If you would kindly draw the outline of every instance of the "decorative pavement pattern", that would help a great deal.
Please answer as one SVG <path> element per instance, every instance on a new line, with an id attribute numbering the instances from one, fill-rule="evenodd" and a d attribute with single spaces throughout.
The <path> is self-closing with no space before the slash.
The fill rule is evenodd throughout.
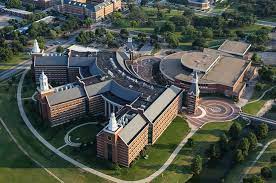
<path id="1" fill-rule="evenodd" d="M 191 115 L 186 115 L 186 116 L 188 120 L 189 124 L 199 128 L 208 122 L 220 122 L 232 120 L 239 116 L 240 108 L 235 105 L 232 101 L 226 99 L 212 98 L 201 98 L 200 103 L 199 101 L 199 106 L 195 114 Z"/>

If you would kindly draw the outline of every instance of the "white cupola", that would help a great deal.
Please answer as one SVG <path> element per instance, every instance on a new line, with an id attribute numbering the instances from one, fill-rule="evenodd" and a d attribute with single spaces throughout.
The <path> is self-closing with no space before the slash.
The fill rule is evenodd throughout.
<path id="1" fill-rule="evenodd" d="M 108 126 L 108 130 L 114 132 L 118 129 L 118 126 L 117 121 L 115 115 L 115 114 L 113 111 L 110 116 L 110 118 Z"/>
<path id="2" fill-rule="evenodd" d="M 45 91 L 49 90 L 48 79 L 46 75 L 45 76 L 44 72 L 43 70 L 39 78 L 40 85 L 40 89 L 41 91 Z"/>
<path id="3" fill-rule="evenodd" d="M 41 48 L 40 50 L 38 42 L 35 38 L 32 50 L 32 53 L 41 53 Z"/>

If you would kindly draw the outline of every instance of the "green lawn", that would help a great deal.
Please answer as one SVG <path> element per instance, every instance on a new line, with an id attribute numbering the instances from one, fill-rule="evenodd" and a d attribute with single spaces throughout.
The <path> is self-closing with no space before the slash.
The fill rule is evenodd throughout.
<path id="1" fill-rule="evenodd" d="M 138 180 L 146 177 L 150 175 L 160 168 L 168 158 L 180 142 L 189 132 L 189 128 L 186 122 L 181 118 L 177 117 L 171 124 L 158 140 L 153 146 L 149 146 L 147 151 L 148 159 L 141 158 L 136 160 L 130 168 L 125 168 L 121 167 L 120 171 L 115 171 L 110 169 L 111 165 L 108 161 L 96 158 L 96 147 L 93 145 L 85 149 L 80 152 L 76 148 L 68 147 L 68 146 L 62 149 L 63 152 L 83 163 L 88 165 L 90 167 L 95 168 L 107 174 L 120 178 L 124 180 Z"/>
<path id="2" fill-rule="evenodd" d="M 92 174 L 89 174 L 73 166 L 69 163 L 58 156 L 54 154 L 38 141 L 31 133 L 22 120 L 18 110 L 15 96 L 17 87 L 15 84 L 11 86 L 0 86 L 0 115 L 10 130 L 17 140 L 31 156 L 42 164 L 62 180 L 67 183 L 80 182 L 80 183 L 89 182 L 109 182 Z M 11 182 L 15 183 L 18 182 L 22 183 L 37 182 L 56 182 L 55 179 L 47 174 L 43 169 L 37 167 L 17 149 L 15 145 L 7 136 L 3 128 L 1 126 L 0 135 L 0 142 L 1 146 L 0 151 L 1 158 L 0 165 L 0 182 Z"/>
<path id="3" fill-rule="evenodd" d="M 254 115 L 258 113 L 258 111 L 262 108 L 266 101 L 265 100 L 262 100 L 248 104 L 243 107 L 242 108 L 243 112 L 250 114 L 254 114 Z"/>
<path id="4" fill-rule="evenodd" d="M 239 182 L 240 178 L 241 178 L 242 174 L 244 174 L 247 169 L 251 164 L 254 159 L 256 158 L 260 151 L 261 151 L 262 147 L 258 147 L 255 151 L 251 152 L 244 162 L 240 163 L 242 164 L 237 165 L 233 168 L 231 170 L 228 174 L 225 180 L 226 183 Z M 273 143 L 267 150 L 260 159 L 255 165 L 253 169 L 250 172 L 250 174 L 254 174 L 258 173 L 259 175 L 261 167 L 267 165 L 271 155 L 276 153 L 276 143 Z M 260 142 L 264 145 L 271 140 L 276 138 L 276 134 L 275 131 L 270 131 L 268 137 Z M 273 167 L 273 174 L 275 175 L 276 170 L 276 164 L 274 164 Z M 274 183 L 275 181 L 276 176 L 275 176 L 273 177 Z M 268 181 L 272 183 L 273 181 Z"/>
<path id="5" fill-rule="evenodd" d="M 260 174 L 261 168 L 267 166 L 271 168 L 272 170 L 272 178 L 267 180 L 266 179 L 266 183 L 272 183 L 276 181 L 276 163 L 270 163 L 270 160 L 271 156 L 276 154 L 276 141 L 269 146 L 261 157 L 257 162 L 252 168 L 249 173 L 249 175 L 258 174 Z"/>
<path id="6" fill-rule="evenodd" d="M 9 61 L 5 62 L 0 62 L 0 72 L 3 71 L 10 69 L 10 68 L 15 66 L 23 61 L 30 59 L 30 55 L 29 55 L 25 53 L 19 53 L 18 55 L 14 55 Z"/>
<path id="7" fill-rule="evenodd" d="M 53 178 L 49 177 L 49 176 L 46 171 L 40 168 L 22 152 L 21 151 L 12 140 L 2 125 L 0 125 L 0 147 L 1 145 L 0 151 L 0 155 L 1 159 L 0 164 L 0 182 L 5 182 L 9 183 L 14 182 L 21 182 L 25 183 L 32 182 L 47 183 L 51 183 L 58 182 Z M 28 175 L 29 176 L 24 176 L 24 175 Z M 1 99 L 0 102 L 2 101 Z"/>
<path id="8" fill-rule="evenodd" d="M 271 99 L 270 92 L 276 90 L 276 88 L 273 89 L 273 90 L 267 93 L 266 94 L 261 100 L 251 103 L 248 104 L 243 107 L 242 108 L 243 112 L 251 114 L 257 114 L 258 112 L 263 106 L 267 100 Z M 273 86 L 273 84 L 271 83 L 263 83 L 263 89 L 260 91 L 254 90 L 254 92 L 252 98 L 249 100 L 252 101 L 257 100 L 264 92 L 265 91 Z"/>
<path id="9" fill-rule="evenodd" d="M 191 172 L 190 171 L 190 165 L 193 158 L 196 154 L 200 154 L 203 158 L 203 155 L 205 151 L 209 146 L 209 145 L 218 141 L 221 134 L 225 132 L 229 129 L 233 122 L 216 122 L 212 123 L 206 124 L 191 138 L 194 139 L 194 147 L 192 148 L 185 146 L 184 147 L 176 158 L 166 171 L 160 176 L 152 182 L 163 182 L 161 183 L 171 182 L 175 183 L 182 182 L 187 182 L 192 176 Z M 210 174 L 209 176 L 213 177 L 213 178 L 217 176 L 214 174 Z M 204 179 L 205 181 L 205 176 Z"/>

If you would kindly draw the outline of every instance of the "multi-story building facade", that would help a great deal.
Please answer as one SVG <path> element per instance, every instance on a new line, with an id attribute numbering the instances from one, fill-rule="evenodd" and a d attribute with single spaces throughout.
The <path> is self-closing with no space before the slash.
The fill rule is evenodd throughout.
<path id="1" fill-rule="evenodd" d="M 97 21 L 102 19 L 110 14 L 115 11 L 117 11 L 121 9 L 121 0 L 102 0 L 89 2 L 89 3 L 78 1 L 64 0 L 63 3 L 57 8 L 63 13 L 67 13 L 76 15 L 80 17 L 89 17 Z"/>
<path id="2" fill-rule="evenodd" d="M 97 135 L 97 156 L 128 167 L 140 154 L 146 145 L 154 144 L 174 119 L 182 107 L 182 89 L 175 86 L 164 87 L 152 85 L 129 74 L 119 63 L 120 58 L 120 54 L 113 54 L 103 53 L 100 57 L 91 56 L 91 53 L 86 56 L 73 56 L 71 52 L 65 55 L 48 54 L 44 54 L 35 40 L 33 51 L 33 60 L 32 69 L 35 82 L 39 84 L 37 97 L 38 101 L 39 110 L 43 119 L 49 122 L 50 126 L 55 126 L 70 122 L 88 114 L 95 116 L 100 115 L 109 120 L 109 124 L 100 131 Z M 53 88 L 52 83 L 64 84 Z M 109 60 L 102 60 L 103 57 Z M 71 69 L 75 69 L 74 73 Z"/>

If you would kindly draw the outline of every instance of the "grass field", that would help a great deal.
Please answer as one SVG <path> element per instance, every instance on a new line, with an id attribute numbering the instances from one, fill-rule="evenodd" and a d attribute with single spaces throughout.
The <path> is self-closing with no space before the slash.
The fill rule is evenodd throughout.
<path id="1" fill-rule="evenodd" d="M 266 179 L 266 183 L 272 183 L 276 181 L 276 163 L 271 163 L 270 160 L 271 156 L 276 154 L 276 142 L 275 142 L 271 144 L 264 153 L 254 166 L 252 168 L 249 173 L 249 175 L 258 174 L 260 174 L 261 168 L 266 166 L 271 168 L 272 170 L 272 178 L 267 180 Z"/>
<path id="2" fill-rule="evenodd" d="M 225 180 L 226 183 L 239 182 L 240 178 L 245 172 L 247 168 L 251 165 L 252 161 L 256 158 L 260 151 L 261 151 L 262 147 L 258 147 L 255 151 L 250 153 L 246 160 L 244 161 L 240 164 L 231 169 L 231 170 L 228 174 Z M 250 173 L 251 174 L 261 173 L 260 172 L 261 167 L 268 164 L 268 161 L 271 155 L 276 153 L 276 143 L 273 143 L 265 152 L 261 158 L 258 162 L 254 167 Z M 270 131 L 268 137 L 260 142 L 264 145 L 271 140 L 276 138 L 276 134 L 275 131 Z M 275 175 L 276 168 L 275 166 L 276 164 L 274 164 L 273 171 L 274 175 Z M 273 177 L 274 183 L 275 181 L 276 176 Z M 273 182 L 272 180 L 271 183 Z"/>
<path id="3" fill-rule="evenodd" d="M 30 59 L 30 55 L 29 55 L 25 53 L 19 53 L 18 55 L 14 55 L 9 61 L 5 62 L 0 62 L 0 74 L 2 70 L 3 71 L 10 69 L 10 68 L 15 66 L 23 61 Z"/>
<path id="4" fill-rule="evenodd" d="M 258 112 L 263 106 L 266 102 L 267 100 L 271 99 L 270 92 L 268 92 L 261 100 L 251 103 L 248 104 L 243 107 L 242 108 L 243 112 L 251 114 L 257 114 Z M 249 100 L 252 101 L 257 100 L 264 92 L 265 91 L 273 86 L 271 83 L 263 83 L 263 89 L 260 91 L 254 90 L 254 92 L 252 98 Z M 276 89 L 275 87 L 271 92 L 275 91 Z"/>
<path id="5" fill-rule="evenodd" d="M 96 182 L 103 183 L 107 181 L 92 174 L 88 174 L 73 166 L 51 152 L 34 137 L 21 119 L 17 106 L 16 97 L 15 99 L 17 86 L 16 85 L 8 86 L 0 86 L 0 115 L 10 130 L 17 140 L 30 155 L 35 159 L 46 167 L 58 177 L 66 183 L 81 182 L 79 183 L 88 182 Z M 1 146 L 0 151 L 1 158 L 0 165 L 0 182 L 24 183 L 35 182 L 58 182 L 42 169 L 33 164 L 15 145 L 7 135 L 1 125 L 0 136 L 0 142 Z"/>
<path id="6" fill-rule="evenodd" d="M 163 182 L 161 183 L 171 182 L 175 183 L 188 181 L 192 176 L 190 169 L 190 165 L 192 160 L 195 155 L 199 154 L 203 157 L 205 151 L 209 146 L 209 145 L 218 141 L 221 134 L 226 132 L 229 129 L 233 122 L 216 122 L 212 123 L 209 123 L 204 126 L 198 131 L 196 133 L 192 138 L 194 141 L 194 146 L 191 148 L 186 146 L 181 150 L 179 154 L 173 162 L 165 172 L 155 180 L 152 182 Z M 204 174 L 204 176 L 208 176 L 212 178 L 216 178 L 217 174 L 211 173 L 211 175 L 209 171 L 209 174 Z M 206 179 L 209 177 L 204 177 L 204 181 Z M 207 172 L 210 169 L 206 168 Z"/>
<path id="7" fill-rule="evenodd" d="M 267 100 L 262 100 L 248 104 L 243 107 L 242 108 L 243 112 L 250 114 L 254 114 L 254 115 L 258 113 L 258 111 L 262 108 L 266 101 Z"/>

